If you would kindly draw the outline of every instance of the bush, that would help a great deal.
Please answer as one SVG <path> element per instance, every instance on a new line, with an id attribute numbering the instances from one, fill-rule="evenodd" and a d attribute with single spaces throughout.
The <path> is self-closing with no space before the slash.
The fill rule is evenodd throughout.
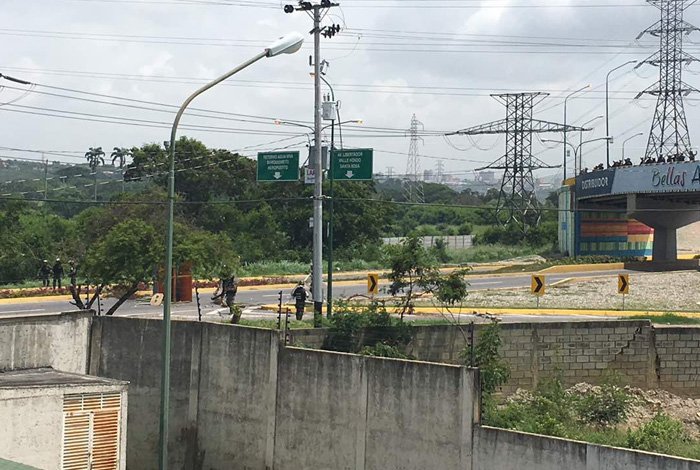
<path id="1" fill-rule="evenodd" d="M 412 340 L 412 330 L 411 326 L 399 320 L 393 319 L 384 306 L 374 302 L 368 305 L 352 304 L 342 301 L 337 301 L 334 308 L 334 313 L 330 321 L 329 332 L 322 349 L 353 353 L 362 353 L 363 348 L 368 347 L 372 348 L 380 344 L 400 350 Z M 380 347 L 376 352 L 382 351 Z"/>
<path id="2" fill-rule="evenodd" d="M 670 454 L 674 453 L 674 449 L 683 444 L 688 443 L 690 439 L 685 430 L 682 423 L 669 417 L 662 413 L 658 413 L 651 421 L 635 431 L 630 431 L 627 437 L 627 446 L 631 448 L 636 449 L 653 452 Z"/>
<path id="3" fill-rule="evenodd" d="M 494 321 L 483 329 L 473 350 L 467 347 L 461 351 L 460 356 L 464 364 L 471 367 L 477 367 L 480 369 L 481 385 L 482 394 L 485 396 L 490 395 L 506 382 L 510 376 L 510 370 L 508 364 L 500 357 L 499 350 L 502 343 L 500 335 L 500 326 L 498 322 Z"/>
<path id="4" fill-rule="evenodd" d="M 597 391 L 593 391 L 581 397 L 577 403 L 577 412 L 581 420 L 587 423 L 603 426 L 614 424 L 618 424 L 624 421 L 627 416 L 632 400 L 625 390 L 611 384 L 605 384 Z"/>
<path id="5" fill-rule="evenodd" d="M 369 356 L 402 359 L 412 359 L 412 357 L 402 352 L 398 347 L 389 345 L 384 343 L 378 343 L 373 346 L 365 346 L 360 350 L 360 354 Z"/>

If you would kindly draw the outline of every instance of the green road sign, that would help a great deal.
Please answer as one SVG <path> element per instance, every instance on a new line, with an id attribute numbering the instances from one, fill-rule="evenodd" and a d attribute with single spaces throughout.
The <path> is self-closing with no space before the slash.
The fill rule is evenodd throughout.
<path id="1" fill-rule="evenodd" d="M 373 149 L 356 149 L 352 150 L 335 150 L 332 152 L 333 180 L 359 181 L 366 180 L 372 180 L 373 168 Z"/>
<path id="2" fill-rule="evenodd" d="M 297 181 L 299 178 L 299 151 L 292 152 L 279 152 L 259 153 L 257 161 L 257 181 Z"/>

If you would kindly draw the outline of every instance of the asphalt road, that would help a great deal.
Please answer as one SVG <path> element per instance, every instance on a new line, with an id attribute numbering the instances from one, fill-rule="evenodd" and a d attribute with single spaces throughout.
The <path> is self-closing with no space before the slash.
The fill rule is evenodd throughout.
<path id="1" fill-rule="evenodd" d="M 0 316 L 33 315 L 52 314 L 74 310 L 75 306 L 64 300 L 57 300 L 48 298 L 30 302 L 19 299 L 15 302 L 0 303 Z M 280 289 L 252 289 L 240 288 L 235 302 L 247 305 L 243 317 L 271 317 L 270 313 L 261 312 L 253 307 L 278 303 Z M 514 274 L 496 277 L 469 276 L 470 290 L 521 288 L 530 286 L 531 274 Z M 162 307 L 153 307 L 145 300 L 129 300 L 117 312 L 117 316 L 139 316 L 150 315 L 157 316 L 162 313 Z M 350 286 L 346 280 L 345 282 L 334 285 L 334 298 L 366 294 L 366 281 L 353 282 Z M 604 276 L 617 277 L 617 271 L 588 272 L 546 275 L 546 283 L 551 284 L 569 278 L 578 278 Z M 172 316 L 197 317 L 198 311 L 196 302 L 172 305 Z M 212 303 L 209 294 L 200 295 L 202 315 L 206 317 L 217 316 L 221 307 Z M 103 299 L 102 310 L 106 311 L 114 304 L 115 299 Z M 283 290 L 283 299 L 285 303 L 290 301 L 291 287 Z M 555 321 L 563 318 L 550 316 L 546 319 Z M 381 289 L 387 284 L 380 284 Z"/>

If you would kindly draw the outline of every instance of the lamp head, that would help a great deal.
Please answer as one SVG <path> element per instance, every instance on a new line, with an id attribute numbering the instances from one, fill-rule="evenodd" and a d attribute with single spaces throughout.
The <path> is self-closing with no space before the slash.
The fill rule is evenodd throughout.
<path id="1" fill-rule="evenodd" d="M 304 39 L 302 35 L 297 32 L 292 32 L 280 38 L 272 44 L 266 49 L 267 53 L 267 57 L 273 57 L 282 54 L 291 54 L 297 52 L 302 46 Z"/>

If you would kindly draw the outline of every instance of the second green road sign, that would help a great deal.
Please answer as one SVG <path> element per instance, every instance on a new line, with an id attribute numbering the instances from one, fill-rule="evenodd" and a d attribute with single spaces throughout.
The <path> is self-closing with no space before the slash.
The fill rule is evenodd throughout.
<path id="1" fill-rule="evenodd" d="M 353 150 L 334 150 L 332 153 L 333 179 L 338 180 L 355 181 L 372 180 L 373 168 L 373 149 L 355 149 Z"/>
<path id="2" fill-rule="evenodd" d="M 295 151 L 293 152 L 279 152 L 259 153 L 257 161 L 257 181 L 298 181 L 299 177 L 299 152 Z"/>

